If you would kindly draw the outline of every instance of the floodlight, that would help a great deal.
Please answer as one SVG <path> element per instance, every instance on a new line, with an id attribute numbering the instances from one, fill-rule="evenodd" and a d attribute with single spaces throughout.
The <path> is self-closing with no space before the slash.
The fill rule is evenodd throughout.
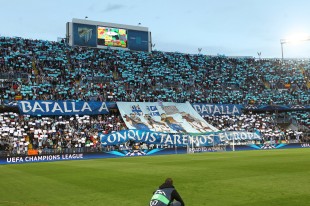
<path id="1" fill-rule="evenodd" d="M 308 36 L 302 33 L 298 33 L 300 34 L 296 34 L 292 35 L 289 37 L 285 39 L 280 39 L 281 48 L 282 56 L 282 62 L 284 57 L 283 52 L 283 44 L 287 44 L 288 43 L 292 44 L 310 40 L 310 36 Z"/>

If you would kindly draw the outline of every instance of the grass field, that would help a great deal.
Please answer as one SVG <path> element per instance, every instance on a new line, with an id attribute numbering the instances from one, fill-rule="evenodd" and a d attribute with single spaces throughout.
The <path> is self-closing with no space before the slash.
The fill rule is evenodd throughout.
<path id="1" fill-rule="evenodd" d="M 286 150 L 254 151 L 191 154 L 185 155 L 151 156 L 147 157 L 120 158 L 53 162 L 20 164 L 16 165 L 0 165 L 0 205 L 17 206 L 21 205 L 38 206 L 53 205 L 62 206 L 66 205 L 109 206 L 147 206 L 154 190 L 163 182 L 166 177 L 170 177 L 174 179 L 175 186 L 184 200 L 187 206 L 250 206 L 265 206 L 270 205 L 293 206 L 310 205 L 310 149 L 290 149 Z"/>

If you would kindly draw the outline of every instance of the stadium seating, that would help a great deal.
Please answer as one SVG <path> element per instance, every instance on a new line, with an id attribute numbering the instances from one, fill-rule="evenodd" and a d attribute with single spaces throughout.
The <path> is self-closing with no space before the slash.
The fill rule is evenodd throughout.
<path id="1" fill-rule="evenodd" d="M 38 150 L 44 154 L 52 154 L 58 152 L 82 152 L 97 151 L 101 150 L 101 147 L 98 135 L 101 133 L 106 134 L 114 131 L 118 131 L 125 128 L 124 122 L 121 121 L 121 117 L 115 114 L 90 116 L 79 116 L 77 115 L 73 117 L 68 116 L 46 117 L 31 117 L 28 115 L 21 115 L 11 112 L 0 113 L 0 155 L 9 152 L 14 155 L 23 154 L 27 154 L 28 149 L 34 149 Z"/>
<path id="2" fill-rule="evenodd" d="M 149 102 L 159 101 L 224 104 L 285 105 L 310 105 L 309 87 L 310 67 L 309 61 L 303 60 L 288 60 L 284 62 L 276 59 L 235 58 L 221 56 L 207 56 L 155 51 L 150 53 L 107 49 L 102 50 L 78 47 L 69 47 L 65 43 L 17 38 L 0 37 L 0 105 L 4 105 L 17 100 L 77 100 Z M 15 153 L 25 153 L 30 148 L 41 148 L 43 153 L 54 152 L 48 149 L 59 149 L 82 148 L 97 148 L 98 136 L 98 131 L 107 132 L 117 131 L 124 128 L 124 123 L 117 114 L 112 115 L 75 117 L 31 117 L 19 115 L 13 112 L 0 114 L 0 118 L 4 121 L 1 126 L 0 151 L 9 150 Z M 250 114 L 232 118 L 224 116 L 218 117 L 204 117 L 219 129 L 230 131 L 235 130 L 260 131 L 266 140 L 276 140 L 299 141 L 300 131 L 306 131 L 310 130 L 309 112 L 290 112 L 290 117 L 299 127 L 297 132 L 289 129 L 284 130 L 275 125 L 272 114 Z M 42 139 L 42 144 L 37 140 Z"/>
<path id="3" fill-rule="evenodd" d="M 1 101 L 20 99 L 51 100 L 62 100 L 66 99 L 83 100 L 118 101 L 164 101 L 183 102 L 188 101 L 192 102 L 225 103 L 245 103 L 254 102 L 260 104 L 274 103 L 279 104 L 309 104 L 308 82 L 309 76 L 309 62 L 301 61 L 288 61 L 283 63 L 278 60 L 257 60 L 253 58 L 230 58 L 219 56 L 213 57 L 175 53 L 155 52 L 150 53 L 113 50 L 100 50 L 87 48 L 69 47 L 62 43 L 46 41 L 0 37 L 1 75 L 13 78 L 5 78 L 1 84 Z"/>

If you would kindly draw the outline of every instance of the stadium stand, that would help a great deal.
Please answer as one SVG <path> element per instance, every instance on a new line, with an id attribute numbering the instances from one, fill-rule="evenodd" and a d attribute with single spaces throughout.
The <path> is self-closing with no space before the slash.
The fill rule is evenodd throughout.
<path id="1" fill-rule="evenodd" d="M 14 100 L 18 98 L 26 99 L 55 100 L 69 99 L 80 100 L 123 101 L 166 101 L 181 102 L 188 101 L 192 102 L 225 103 L 248 103 L 252 101 L 261 104 L 309 104 L 308 84 L 309 74 L 309 67 L 308 62 L 300 61 L 290 61 L 283 63 L 278 60 L 256 60 L 252 58 L 233 59 L 225 57 L 208 57 L 201 55 L 192 55 L 176 53 L 154 52 L 150 53 L 115 50 L 102 50 L 78 47 L 70 48 L 63 43 L 15 38 L 8 38 L 0 37 L 2 62 L 1 78 L 7 80 L 2 83 L 1 100 Z"/>
<path id="2" fill-rule="evenodd" d="M 0 103 L 3 111 L 0 115 L 2 122 L 0 127 L 1 131 L 0 145 L 2 154 L 7 153 L 19 154 L 26 153 L 28 149 L 36 148 L 45 153 L 75 149 L 86 151 L 101 149 L 98 139 L 98 130 L 108 133 L 125 128 L 124 122 L 118 113 L 107 115 L 63 117 L 32 117 L 20 115 L 13 110 L 14 102 L 20 100 L 63 100 L 106 101 L 153 102 L 157 101 L 226 104 L 261 105 L 298 105 L 302 110 L 304 105 L 310 105 L 309 87 L 310 65 L 309 60 L 293 60 L 281 61 L 276 59 L 232 58 L 221 56 L 213 56 L 195 55 L 154 51 L 150 53 L 107 49 L 95 49 L 80 47 L 69 47 L 63 42 L 57 42 L 5 37 L 0 36 Z M 277 113 L 245 114 L 237 117 L 219 116 L 206 116 L 205 119 L 216 127 L 225 131 L 240 130 L 261 132 L 266 141 L 309 141 L 310 124 L 309 119 L 309 111 L 292 111 L 281 114 Z M 284 128 L 278 121 L 281 115 L 286 116 L 285 123 L 290 123 Z M 23 133 L 17 133 L 17 128 L 22 129 Z"/>
<path id="3" fill-rule="evenodd" d="M 38 153 L 47 154 L 62 153 L 102 151 L 102 150 L 99 138 L 98 137 L 98 132 L 105 134 L 109 133 L 113 131 L 118 131 L 125 128 L 120 116 L 111 114 L 110 115 L 82 116 L 81 117 L 77 115 L 73 117 L 64 116 L 44 117 L 31 117 L 28 115 L 21 115 L 11 112 L 6 112 L 1 114 L 0 115 L 0 133 L 1 137 L 0 142 L 0 151 L 3 155 L 9 153 L 14 155 L 27 154 L 28 149 L 35 149 L 41 151 Z"/>

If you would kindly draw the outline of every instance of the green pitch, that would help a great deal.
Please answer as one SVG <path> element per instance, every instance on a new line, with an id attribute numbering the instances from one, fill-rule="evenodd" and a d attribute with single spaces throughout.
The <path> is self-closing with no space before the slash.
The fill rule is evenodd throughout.
<path id="1" fill-rule="evenodd" d="M 77 206 L 147 206 L 154 190 L 163 182 L 166 177 L 170 177 L 174 179 L 175 186 L 184 200 L 187 206 L 277 206 L 301 206 L 310 204 L 310 149 L 288 149 L 286 150 L 256 151 L 209 153 L 181 155 L 104 159 L 21 164 L 17 165 L 0 165 L 0 205 L 17 206 L 21 205 L 34 206 L 64 206 L 68 205 Z"/>

